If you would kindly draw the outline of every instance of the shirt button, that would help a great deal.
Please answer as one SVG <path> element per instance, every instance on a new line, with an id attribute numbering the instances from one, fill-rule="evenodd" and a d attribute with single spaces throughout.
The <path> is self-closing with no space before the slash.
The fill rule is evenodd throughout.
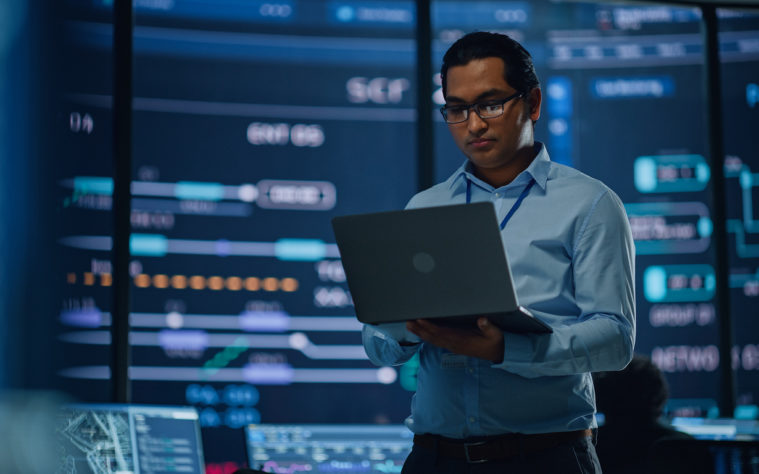
<path id="1" fill-rule="evenodd" d="M 500 191 L 499 193 L 498 191 L 496 194 L 495 192 L 495 197 L 500 197 L 501 195 Z"/>
<path id="2" fill-rule="evenodd" d="M 473 374 L 474 373 L 474 369 L 472 368 L 468 368 L 467 371 L 469 374 Z"/>
<path id="3" fill-rule="evenodd" d="M 470 423 L 474 423 L 476 420 L 476 418 L 474 417 L 469 417 L 469 421 Z"/>

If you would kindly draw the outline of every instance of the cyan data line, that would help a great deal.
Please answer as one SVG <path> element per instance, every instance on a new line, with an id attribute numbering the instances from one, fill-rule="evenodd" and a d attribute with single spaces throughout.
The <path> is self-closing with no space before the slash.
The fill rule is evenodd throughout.
<path id="1" fill-rule="evenodd" d="M 131 186 L 133 209 L 143 211 L 169 212 L 173 214 L 184 214 L 246 216 L 251 214 L 250 204 L 254 202 L 264 209 L 319 211 L 327 211 L 336 207 L 337 193 L 334 183 L 328 181 L 263 179 L 256 184 L 227 185 L 215 182 L 180 181 L 176 183 L 144 181 L 134 181 Z M 113 192 L 113 179 L 108 177 L 78 176 L 71 179 L 65 179 L 58 182 L 61 186 L 73 189 L 73 194 L 63 200 L 64 208 L 79 203 L 83 207 L 95 205 L 87 197 L 95 196 L 111 197 Z M 111 203 L 99 202 L 95 209 L 104 210 L 110 209 Z"/>
<path id="2" fill-rule="evenodd" d="M 233 344 L 226 347 L 217 353 L 210 359 L 205 362 L 203 366 L 204 374 L 212 375 L 227 366 L 249 348 L 247 338 L 243 337 L 238 337 Z"/>
<path id="3" fill-rule="evenodd" d="M 759 268 L 755 273 L 731 274 L 729 278 L 729 287 L 735 289 L 740 288 L 744 288 L 748 284 L 754 283 L 759 284 Z"/>
<path id="4" fill-rule="evenodd" d="M 759 244 L 750 244 L 746 243 L 746 233 L 759 233 L 759 221 L 754 218 L 753 213 L 753 204 L 752 193 L 755 183 L 759 182 L 759 174 L 753 173 L 747 165 L 743 164 L 739 170 L 725 172 L 725 178 L 737 178 L 741 189 L 742 207 L 742 220 L 728 219 L 727 224 L 728 233 L 734 233 L 736 240 L 736 251 L 739 257 L 744 258 L 755 258 L 759 257 Z"/>
<path id="5" fill-rule="evenodd" d="M 736 242 L 736 252 L 740 258 L 759 258 L 759 244 L 750 244 L 746 243 L 745 234 L 745 224 L 742 220 L 732 219 L 727 221 L 728 232 L 735 234 Z"/>
<path id="6" fill-rule="evenodd" d="M 184 239 L 170 239 L 160 234 L 135 234 L 130 237 L 130 249 L 133 256 L 152 257 L 163 257 L 170 254 L 210 255 L 225 256 L 272 257 L 285 261 L 315 261 L 327 258 L 339 258 L 339 251 L 336 244 L 326 243 L 318 239 L 282 238 L 274 242 L 260 242 L 232 241 L 224 239 L 210 240 Z M 59 242 L 64 245 L 72 247 L 91 250 L 110 251 L 112 246 L 112 237 L 106 236 L 73 235 L 61 238 Z"/>
<path id="7" fill-rule="evenodd" d="M 759 182 L 759 174 L 752 174 L 748 168 L 744 165 L 739 178 L 743 203 L 743 220 L 746 231 L 750 233 L 755 233 L 759 232 L 759 223 L 754 219 L 753 210 L 752 189 L 755 182 Z"/>
<path id="8" fill-rule="evenodd" d="M 244 335 L 232 333 L 209 333 L 202 331 L 165 330 L 160 332 L 136 331 L 131 332 L 129 337 L 130 345 L 137 347 L 155 347 L 173 349 L 199 350 L 213 348 L 242 347 L 246 345 L 252 349 L 277 349 L 297 351 L 312 360 L 364 360 L 368 358 L 362 345 L 313 344 L 304 333 L 277 335 L 268 334 Z M 110 345 L 111 340 L 109 331 L 73 331 L 59 335 L 60 340 L 67 343 L 89 345 Z"/>

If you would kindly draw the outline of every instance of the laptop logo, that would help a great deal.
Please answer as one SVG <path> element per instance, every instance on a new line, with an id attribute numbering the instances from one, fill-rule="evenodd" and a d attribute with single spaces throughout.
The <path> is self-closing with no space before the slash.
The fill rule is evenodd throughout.
<path id="1" fill-rule="evenodd" d="M 414 267 L 418 272 L 423 273 L 430 273 L 435 267 L 435 261 L 433 257 L 429 254 L 424 252 L 417 252 L 412 258 L 412 262 Z"/>

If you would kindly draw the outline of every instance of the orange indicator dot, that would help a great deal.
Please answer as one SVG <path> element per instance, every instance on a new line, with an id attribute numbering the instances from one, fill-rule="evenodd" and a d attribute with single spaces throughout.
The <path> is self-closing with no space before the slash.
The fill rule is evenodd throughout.
<path id="1" fill-rule="evenodd" d="M 245 289 L 249 291 L 258 291 L 260 288 L 260 282 L 259 278 L 253 277 L 247 277 L 245 280 Z"/>
<path id="2" fill-rule="evenodd" d="M 169 279 L 167 275 L 163 274 L 157 274 L 153 276 L 153 285 L 157 288 L 162 288 L 160 289 L 167 288 L 169 285 Z"/>
<path id="3" fill-rule="evenodd" d="M 171 286 L 176 289 L 184 289 L 186 288 L 188 283 L 187 281 L 187 277 L 184 275 L 175 275 L 171 277 Z"/>
<path id="4" fill-rule="evenodd" d="M 289 292 L 293 292 L 297 290 L 298 286 L 298 281 L 294 278 L 287 277 L 289 278 L 283 278 L 280 283 L 280 287 L 282 291 Z"/>
<path id="5" fill-rule="evenodd" d="M 270 277 L 263 279 L 262 285 L 264 290 L 267 291 L 271 291 L 269 292 L 275 291 L 279 289 L 279 282 L 277 278 Z"/>
<path id="6" fill-rule="evenodd" d="M 205 288 L 205 279 L 203 276 L 195 275 L 191 277 L 190 278 L 189 283 L 191 288 L 197 290 L 201 290 Z"/>
<path id="7" fill-rule="evenodd" d="M 150 276 L 146 274 L 142 273 L 137 275 L 134 279 L 135 285 L 140 288 L 145 288 L 149 287 L 151 282 L 150 280 Z"/>
<path id="8" fill-rule="evenodd" d="M 208 287 L 212 290 L 222 290 L 224 287 L 224 281 L 222 277 L 218 276 L 212 276 L 207 279 Z"/>
<path id="9" fill-rule="evenodd" d="M 241 290 L 242 286 L 242 279 L 239 277 L 234 276 L 232 277 L 228 277 L 226 280 L 226 285 L 227 289 L 233 291 L 237 291 Z"/>

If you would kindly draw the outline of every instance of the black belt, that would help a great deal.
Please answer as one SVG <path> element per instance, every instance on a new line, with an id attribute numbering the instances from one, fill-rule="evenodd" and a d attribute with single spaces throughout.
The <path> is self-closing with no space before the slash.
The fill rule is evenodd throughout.
<path id="1" fill-rule="evenodd" d="M 514 433 L 470 441 L 466 439 L 458 440 L 430 434 L 414 434 L 414 444 L 423 448 L 434 451 L 440 456 L 445 457 L 465 459 L 468 463 L 479 463 L 496 460 L 501 460 L 520 455 L 534 454 L 557 446 L 561 444 L 592 436 L 592 429 L 574 431 L 533 434 L 526 434 Z"/>

